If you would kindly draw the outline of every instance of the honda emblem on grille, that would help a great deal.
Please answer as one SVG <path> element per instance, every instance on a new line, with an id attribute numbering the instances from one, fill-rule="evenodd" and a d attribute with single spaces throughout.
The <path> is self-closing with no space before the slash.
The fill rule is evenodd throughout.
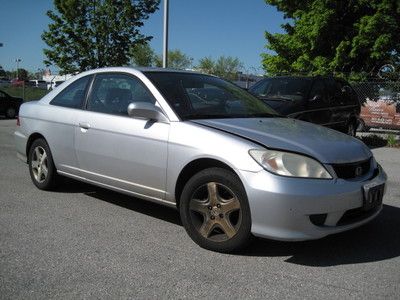
<path id="1" fill-rule="evenodd" d="M 357 177 L 361 175 L 363 171 L 363 168 L 360 166 L 358 166 L 355 170 L 355 177 Z"/>

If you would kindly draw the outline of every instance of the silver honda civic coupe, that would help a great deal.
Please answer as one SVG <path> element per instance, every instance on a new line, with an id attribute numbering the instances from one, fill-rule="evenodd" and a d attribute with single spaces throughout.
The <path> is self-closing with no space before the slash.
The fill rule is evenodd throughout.
<path id="1" fill-rule="evenodd" d="M 387 176 L 370 151 L 361 141 L 333 130 L 298 120 L 281 117 L 268 106 L 242 89 L 217 77 L 190 72 L 161 69 L 137 69 L 120 67 L 99 69 L 81 73 L 64 83 L 40 100 L 23 104 L 20 109 L 15 139 L 18 156 L 27 163 L 33 183 L 40 189 L 47 190 L 55 188 L 60 175 L 65 176 L 144 199 L 175 207 L 179 210 L 183 225 L 190 237 L 200 246 L 214 251 L 229 252 L 244 247 L 252 236 L 289 241 L 315 239 L 354 228 L 370 221 L 381 211 Z"/>

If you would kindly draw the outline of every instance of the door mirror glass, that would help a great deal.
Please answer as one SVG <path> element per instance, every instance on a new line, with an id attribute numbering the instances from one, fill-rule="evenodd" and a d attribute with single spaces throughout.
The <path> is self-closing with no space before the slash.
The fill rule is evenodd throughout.
<path id="1" fill-rule="evenodd" d="M 313 95 L 315 96 L 311 98 L 310 101 L 311 102 L 317 102 L 322 100 L 322 96 L 318 94 L 317 95 Z"/>

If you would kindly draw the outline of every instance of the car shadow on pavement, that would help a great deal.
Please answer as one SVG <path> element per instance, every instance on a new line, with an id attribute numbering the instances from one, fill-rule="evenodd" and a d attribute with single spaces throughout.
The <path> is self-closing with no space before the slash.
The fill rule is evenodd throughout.
<path id="1" fill-rule="evenodd" d="M 320 267 L 371 262 L 384 260 L 400 256 L 400 208 L 388 205 L 384 205 L 381 214 L 373 221 L 361 227 L 356 229 L 317 240 L 304 242 L 281 242 L 262 239 L 258 239 L 246 250 L 240 255 L 251 256 L 291 256 L 284 261 L 291 263 L 306 266 Z"/>
<path id="2" fill-rule="evenodd" d="M 302 242 L 282 242 L 263 239 L 255 239 L 249 247 L 235 254 L 241 256 L 270 257 L 288 256 L 286 262 L 300 265 L 320 267 L 380 261 L 400 256 L 400 208 L 388 205 L 384 205 L 381 213 L 375 220 L 359 228 L 347 232 L 341 233 L 317 240 Z M 63 183 L 56 192 L 73 193 L 82 193 L 90 197 L 140 213 L 181 226 L 179 214 L 175 209 L 133 197 L 67 178 L 63 178 Z"/>
<path id="3" fill-rule="evenodd" d="M 67 193 L 82 193 L 86 195 L 124 208 L 156 218 L 178 225 L 181 225 L 179 214 L 174 208 L 154 203 L 131 196 L 123 194 L 82 182 L 64 177 L 61 178 L 62 182 L 57 189 L 56 192 Z"/>
<path id="4" fill-rule="evenodd" d="M 93 192 L 102 189 L 98 187 L 84 182 L 79 181 L 66 177 L 60 176 L 57 181 L 57 186 L 55 192 L 62 193 L 84 193 L 84 194 Z"/>

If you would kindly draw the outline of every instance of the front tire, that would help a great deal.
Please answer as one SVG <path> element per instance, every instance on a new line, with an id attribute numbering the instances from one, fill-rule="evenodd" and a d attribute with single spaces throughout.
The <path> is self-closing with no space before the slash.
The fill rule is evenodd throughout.
<path id="1" fill-rule="evenodd" d="M 44 139 L 36 139 L 32 144 L 29 151 L 28 158 L 28 162 L 30 175 L 32 180 L 36 187 L 42 190 L 50 190 L 55 187 L 58 175 L 55 167 L 50 149 L 47 143 Z"/>
<path id="2" fill-rule="evenodd" d="M 200 246 L 206 249 L 221 252 L 230 252 L 241 249 L 247 245 L 251 237 L 251 221 L 250 210 L 245 190 L 239 178 L 233 173 L 227 170 L 219 168 L 211 168 L 202 171 L 193 176 L 187 183 L 183 190 L 180 203 L 180 214 L 183 225 L 190 237 Z"/>

